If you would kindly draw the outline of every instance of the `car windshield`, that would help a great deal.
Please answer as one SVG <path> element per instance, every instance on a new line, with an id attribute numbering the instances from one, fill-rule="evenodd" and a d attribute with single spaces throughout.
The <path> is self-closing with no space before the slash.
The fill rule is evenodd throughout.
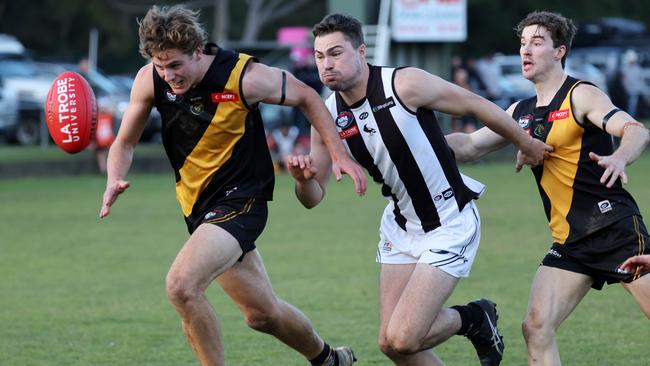
<path id="1" fill-rule="evenodd" d="M 36 75 L 37 71 L 34 65 L 30 61 L 19 55 L 0 55 L 0 76 L 7 77 L 17 77 L 15 76 L 24 77 L 31 77 Z"/>

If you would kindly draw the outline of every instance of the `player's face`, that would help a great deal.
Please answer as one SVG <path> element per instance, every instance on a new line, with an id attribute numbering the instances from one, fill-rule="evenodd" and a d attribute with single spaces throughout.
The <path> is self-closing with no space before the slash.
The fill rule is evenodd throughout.
<path id="1" fill-rule="evenodd" d="M 525 78 L 532 81 L 542 78 L 545 73 L 558 66 L 564 53 L 564 46 L 554 47 L 550 32 L 545 27 L 538 25 L 531 25 L 524 28 L 521 35 L 520 44 L 520 53 L 522 65 L 522 73 Z"/>
<path id="2" fill-rule="evenodd" d="M 361 75 L 362 63 L 365 62 L 365 45 L 362 45 L 358 48 L 354 48 L 341 32 L 336 32 L 325 35 L 316 37 L 314 43 L 315 58 L 321 81 L 329 88 L 334 91 L 345 91 L 353 87 L 360 79 Z"/>
<path id="3" fill-rule="evenodd" d="M 152 62 L 159 75 L 172 89 L 175 94 L 183 94 L 200 81 L 200 75 L 198 75 L 198 61 L 200 57 L 197 51 L 191 55 L 184 53 L 180 50 L 174 49 L 169 49 L 152 56 Z"/>

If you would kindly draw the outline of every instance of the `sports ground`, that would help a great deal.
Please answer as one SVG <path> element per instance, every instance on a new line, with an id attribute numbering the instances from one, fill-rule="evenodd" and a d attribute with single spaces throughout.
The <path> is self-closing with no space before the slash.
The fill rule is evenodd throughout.
<path id="1" fill-rule="evenodd" d="M 182 333 L 178 317 L 165 296 L 164 281 L 167 270 L 187 234 L 175 197 L 172 171 L 166 174 L 130 175 L 131 188 L 120 198 L 109 217 L 100 222 L 98 212 L 105 183 L 104 177 L 90 175 L 0 180 L 0 365 L 197 365 Z M 355 197 L 350 180 L 331 185 L 323 205 L 308 211 L 295 200 L 291 178 L 281 174 L 277 179 L 275 199 L 271 204 L 268 228 L 257 243 L 277 294 L 302 309 L 311 319 L 319 332 L 331 345 L 351 344 L 360 359 L 358 365 L 389 365 L 376 346 L 378 265 L 374 261 L 379 216 L 386 202 L 373 184 L 364 198 Z M 499 325 L 507 343 L 503 365 L 526 365 L 526 353 L 519 327 L 526 309 L 530 281 L 551 240 L 536 187 L 529 170 L 515 175 L 513 164 L 501 161 L 462 166 L 461 171 L 487 184 L 488 190 L 478 202 L 483 221 L 482 244 L 469 279 L 462 280 L 448 304 L 463 303 L 485 295 L 496 301 L 501 315 Z M 631 297 L 618 285 L 590 293 L 560 330 L 558 340 L 564 365 L 650 365 L 648 353 L 649 323 Z M 305 365 L 305 360 L 274 339 L 247 328 L 238 310 L 216 285 L 206 294 L 221 317 L 228 365 Z M 627 170 L 631 181 L 627 186 L 648 218 L 650 210 L 650 153 L 646 153 Z M 447 365 L 478 365 L 473 349 L 466 339 L 456 336 L 436 350 Z"/>

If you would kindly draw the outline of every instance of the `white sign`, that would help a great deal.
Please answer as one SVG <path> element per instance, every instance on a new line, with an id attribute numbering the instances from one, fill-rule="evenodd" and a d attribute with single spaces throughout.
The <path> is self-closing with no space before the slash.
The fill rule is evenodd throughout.
<path id="1" fill-rule="evenodd" d="M 467 37 L 467 7 L 466 0 L 393 0 L 392 15 L 392 36 L 395 41 L 430 42 L 435 41 L 458 42 L 465 41 Z"/>

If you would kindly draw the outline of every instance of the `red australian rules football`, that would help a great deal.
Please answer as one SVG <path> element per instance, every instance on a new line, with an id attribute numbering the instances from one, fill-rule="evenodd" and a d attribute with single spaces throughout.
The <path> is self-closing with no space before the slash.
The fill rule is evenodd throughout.
<path id="1" fill-rule="evenodd" d="M 58 147 L 68 153 L 77 153 L 86 148 L 94 139 L 97 120 L 97 106 L 94 92 L 85 79 L 78 73 L 67 71 L 62 73 L 54 80 L 47 97 L 45 108 L 46 123 L 51 137 Z"/>

